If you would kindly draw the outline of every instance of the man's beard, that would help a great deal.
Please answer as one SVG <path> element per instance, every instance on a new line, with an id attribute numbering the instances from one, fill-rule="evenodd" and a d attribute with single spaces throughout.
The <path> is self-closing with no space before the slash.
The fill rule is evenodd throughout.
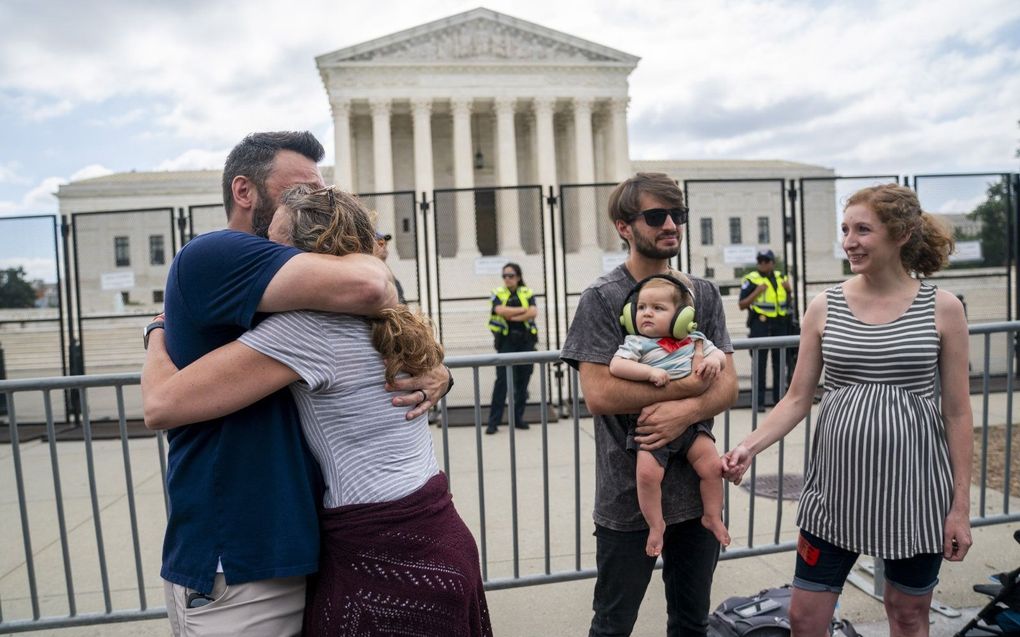
<path id="1" fill-rule="evenodd" d="M 268 238 L 268 231 L 277 207 L 276 202 L 272 201 L 262 187 L 257 185 L 256 190 L 258 197 L 258 201 L 252 212 L 252 233 L 263 238 Z"/>
<path id="2" fill-rule="evenodd" d="M 632 235 L 635 247 L 638 253 L 647 258 L 652 259 L 668 259 L 676 256 L 680 250 L 680 237 L 678 231 L 676 234 L 678 241 L 676 247 L 661 248 L 657 247 L 656 242 L 660 235 L 656 231 L 656 236 L 649 240 L 641 232 L 633 232 Z"/>

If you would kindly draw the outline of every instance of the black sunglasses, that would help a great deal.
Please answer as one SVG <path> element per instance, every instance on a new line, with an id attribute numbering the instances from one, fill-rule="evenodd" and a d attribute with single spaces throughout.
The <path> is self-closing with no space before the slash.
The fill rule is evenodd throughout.
<path id="1" fill-rule="evenodd" d="M 643 216 L 647 225 L 651 227 L 660 227 L 664 225 L 667 216 L 672 219 L 674 225 L 678 226 L 686 224 L 688 220 L 688 209 L 684 208 L 674 208 L 670 209 L 656 208 L 638 212 L 631 216 L 631 223 L 639 216 Z"/>

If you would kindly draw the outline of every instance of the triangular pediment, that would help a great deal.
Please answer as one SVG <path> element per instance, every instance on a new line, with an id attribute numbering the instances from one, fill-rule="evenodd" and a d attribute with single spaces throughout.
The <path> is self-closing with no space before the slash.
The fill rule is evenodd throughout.
<path id="1" fill-rule="evenodd" d="M 484 8 L 480 8 L 317 57 L 319 68 L 348 64 L 433 63 L 468 63 L 472 62 L 602 64 L 635 66 L 639 58 L 601 45 Z"/>

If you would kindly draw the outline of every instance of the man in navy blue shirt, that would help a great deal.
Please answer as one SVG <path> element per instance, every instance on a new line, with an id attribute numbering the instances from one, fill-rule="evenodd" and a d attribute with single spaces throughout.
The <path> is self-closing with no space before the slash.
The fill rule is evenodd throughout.
<path id="1" fill-rule="evenodd" d="M 316 510 L 321 501 L 321 473 L 302 438 L 296 407 L 287 388 L 223 418 L 170 430 L 167 481 L 170 504 L 162 567 L 169 618 L 175 635 L 239 634 L 276 636 L 300 633 L 305 594 L 305 576 L 317 570 L 319 542 Z M 263 313 L 305 309 L 369 315 L 398 301 L 387 267 L 372 255 L 353 254 L 341 257 L 306 253 L 264 239 L 281 193 L 299 182 L 322 188 L 323 180 L 317 165 L 325 151 L 310 132 L 279 132 L 250 134 L 230 152 L 224 168 L 223 189 L 228 229 L 196 237 L 177 254 L 169 272 L 165 295 L 166 331 L 147 327 L 147 338 L 165 338 L 166 350 L 176 367 L 183 367 L 234 339 L 257 323 Z M 426 376 L 407 380 L 397 388 L 414 392 L 394 398 L 394 403 L 411 407 L 411 417 L 428 409 L 448 386 L 448 370 L 441 367 Z M 143 391 L 154 391 L 151 382 L 143 374 Z"/>

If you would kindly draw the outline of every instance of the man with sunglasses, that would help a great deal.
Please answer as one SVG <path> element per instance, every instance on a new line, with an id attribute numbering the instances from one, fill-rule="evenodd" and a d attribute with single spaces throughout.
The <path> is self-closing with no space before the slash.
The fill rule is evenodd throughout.
<path id="1" fill-rule="evenodd" d="M 775 270 L 775 257 L 772 249 L 764 249 L 757 253 L 755 270 L 745 275 L 742 282 L 738 304 L 740 309 L 748 311 L 749 338 L 789 335 L 790 331 L 790 307 L 789 303 L 792 287 L 789 277 Z M 752 350 L 752 358 L 757 358 L 757 403 L 756 408 L 758 412 L 765 412 L 765 399 L 767 358 L 772 357 L 772 404 L 778 404 L 780 389 L 780 359 L 783 349 L 768 349 L 757 350 L 757 354 Z"/>
<path id="2" fill-rule="evenodd" d="M 586 406 L 594 416 L 596 451 L 595 533 L 597 570 L 590 637 L 630 634 L 657 559 L 645 554 L 648 529 L 637 502 L 635 475 L 636 455 L 626 449 L 627 414 L 638 414 L 637 440 L 645 450 L 659 449 L 680 437 L 692 425 L 710 434 L 712 418 L 735 402 L 738 383 L 732 360 L 732 349 L 718 288 L 707 280 L 690 276 L 698 327 L 726 356 L 726 365 L 718 377 L 708 384 L 694 374 L 661 387 L 612 377 L 608 365 L 626 335 L 620 324 L 621 309 L 636 283 L 651 275 L 669 273 L 669 260 L 678 255 L 688 214 L 682 192 L 673 179 L 663 173 L 640 173 L 618 185 L 609 198 L 609 216 L 620 237 L 630 246 L 627 261 L 593 282 L 583 293 L 562 350 L 563 361 L 578 369 Z M 697 472 L 680 457 L 668 465 L 662 485 L 662 509 L 667 524 L 662 554 L 669 636 L 706 635 L 712 578 L 720 547 L 713 534 L 701 525 L 702 508 Z"/>
<path id="3" fill-rule="evenodd" d="M 167 489 L 170 501 L 161 572 L 172 631 L 176 635 L 296 635 L 301 631 L 305 594 L 305 576 L 317 571 L 319 542 L 317 508 L 323 499 L 320 472 L 302 436 L 296 407 L 287 388 L 226 417 L 169 431 Z M 310 132 L 274 132 L 250 134 L 231 151 L 225 163 L 222 182 L 227 229 L 195 237 L 177 253 L 168 275 L 165 297 L 166 322 L 155 321 L 146 328 L 145 338 L 163 338 L 172 363 L 181 368 L 241 335 L 268 313 L 304 309 L 368 315 L 396 304 L 396 294 L 384 263 L 372 255 L 354 254 L 341 257 L 307 253 L 265 239 L 281 193 L 294 184 L 324 185 L 317 165 L 325 152 Z M 394 404 L 412 407 L 409 419 L 427 410 L 448 387 L 448 370 L 442 367 L 425 376 L 397 382 L 407 393 L 394 398 Z M 239 360 L 238 364 L 255 375 L 261 371 L 257 363 Z M 143 393 L 154 382 L 143 373 Z"/>

